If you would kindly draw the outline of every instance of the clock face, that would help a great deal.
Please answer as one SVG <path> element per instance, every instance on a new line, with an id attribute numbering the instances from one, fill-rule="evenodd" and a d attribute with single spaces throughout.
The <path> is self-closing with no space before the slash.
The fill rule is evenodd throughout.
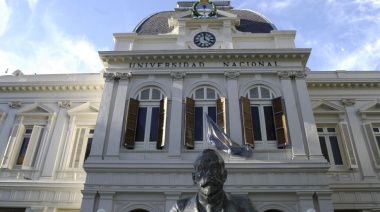
<path id="1" fill-rule="evenodd" d="M 197 34 L 196 34 L 194 38 L 194 44 L 201 48 L 208 48 L 214 45 L 216 41 L 216 40 L 215 36 L 211 33 L 207 32 L 201 32 Z"/>

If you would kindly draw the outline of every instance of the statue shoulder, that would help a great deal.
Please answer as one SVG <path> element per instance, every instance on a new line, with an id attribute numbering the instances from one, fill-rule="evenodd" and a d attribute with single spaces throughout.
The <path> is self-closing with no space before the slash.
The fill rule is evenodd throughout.
<path id="1" fill-rule="evenodd" d="M 171 212 L 184 212 L 189 211 L 186 209 L 192 208 L 197 206 L 193 204 L 196 202 L 194 201 L 195 197 L 195 196 L 192 197 L 186 198 L 178 200 L 177 201 L 175 205 L 174 205 L 170 211 Z"/>

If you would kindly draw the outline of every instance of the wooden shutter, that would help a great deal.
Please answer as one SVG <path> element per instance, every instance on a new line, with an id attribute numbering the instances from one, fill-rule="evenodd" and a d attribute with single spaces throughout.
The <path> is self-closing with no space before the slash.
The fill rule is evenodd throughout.
<path id="1" fill-rule="evenodd" d="M 156 146 L 157 149 L 161 149 L 164 147 L 165 143 L 165 132 L 166 128 L 167 110 L 168 98 L 166 97 L 160 101 L 159 117 L 158 130 L 158 138 Z"/>
<path id="2" fill-rule="evenodd" d="M 22 168 L 29 168 L 34 166 L 34 160 L 35 160 L 38 149 L 42 135 L 44 127 L 40 126 L 34 126 L 30 138 L 25 155 L 24 162 L 23 160 Z"/>
<path id="3" fill-rule="evenodd" d="M 349 168 L 358 168 L 357 160 L 356 159 L 353 146 L 352 141 L 349 134 L 349 131 L 347 123 L 340 123 L 340 128 L 343 141 L 346 152 L 347 157 L 348 161 Z"/>
<path id="4" fill-rule="evenodd" d="M 221 97 L 221 98 L 217 100 L 217 123 L 220 128 L 222 128 L 225 133 L 227 133 L 226 118 L 226 101 L 225 97 Z"/>
<path id="5" fill-rule="evenodd" d="M 79 168 L 79 164 L 83 164 L 83 159 L 82 162 L 80 161 L 82 157 L 81 156 L 84 149 L 85 138 L 87 129 L 85 128 L 77 128 L 76 133 L 74 140 L 74 144 L 72 150 L 70 164 L 70 168 Z"/>
<path id="6" fill-rule="evenodd" d="M 16 153 L 15 154 L 19 154 L 18 153 L 17 150 L 15 150 L 15 146 L 19 146 L 21 144 L 19 144 L 22 137 L 22 135 L 25 129 L 23 125 L 17 124 L 15 125 L 14 125 L 9 138 L 6 149 L 5 150 L 4 156 L 2 160 L 2 168 L 6 168 L 10 169 L 13 167 L 15 158 L 16 157 L 14 154 L 15 151 Z"/>
<path id="7" fill-rule="evenodd" d="M 280 148 L 287 146 L 289 143 L 288 136 L 285 113 L 282 102 L 282 98 L 281 97 L 277 97 L 279 98 L 272 99 L 273 110 L 274 114 L 275 124 L 276 132 L 277 136 L 278 146 Z"/>
<path id="8" fill-rule="evenodd" d="M 253 124 L 252 119 L 251 108 L 250 104 L 250 100 L 244 97 L 241 97 L 240 100 L 241 106 L 241 110 L 243 126 L 244 138 L 245 144 L 249 145 L 254 148 Z"/>
<path id="9" fill-rule="evenodd" d="M 377 168 L 379 168 L 380 166 L 380 157 L 379 148 L 376 143 L 378 143 L 377 142 L 372 130 L 372 125 L 369 123 L 365 124 L 364 125 L 364 126 L 369 143 L 372 150 L 372 154 L 374 158 Z"/>
<path id="10" fill-rule="evenodd" d="M 139 102 L 138 100 L 130 98 L 128 102 L 128 106 L 126 118 L 126 122 L 125 143 L 126 148 L 130 149 L 134 149 L 135 137 L 137 121 L 138 116 Z"/>
<path id="11" fill-rule="evenodd" d="M 195 130 L 194 132 L 195 124 L 195 101 L 192 99 L 187 97 L 186 100 L 185 124 L 185 146 L 189 149 L 194 149 L 194 144 Z"/>

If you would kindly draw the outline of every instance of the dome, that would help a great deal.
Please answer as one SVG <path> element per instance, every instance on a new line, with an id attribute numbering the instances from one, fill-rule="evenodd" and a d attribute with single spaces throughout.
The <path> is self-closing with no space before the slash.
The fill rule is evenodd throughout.
<path id="1" fill-rule="evenodd" d="M 270 33 L 271 30 L 276 30 L 276 28 L 269 20 L 259 13 L 254 11 L 249 10 L 237 9 L 230 9 L 227 7 L 229 9 L 218 9 L 229 13 L 237 15 L 240 19 L 240 25 L 235 27 L 237 30 L 242 32 L 259 33 Z M 154 35 L 170 33 L 173 29 L 173 27 L 169 27 L 168 19 L 180 13 L 183 13 L 183 10 L 177 10 L 173 11 L 166 11 L 157 13 L 149 16 L 143 20 L 138 24 L 134 30 L 137 34 L 142 35 Z"/>

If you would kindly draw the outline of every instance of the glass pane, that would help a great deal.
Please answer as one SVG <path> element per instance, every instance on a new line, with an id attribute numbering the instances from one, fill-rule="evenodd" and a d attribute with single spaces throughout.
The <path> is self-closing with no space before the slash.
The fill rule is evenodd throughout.
<path id="1" fill-rule="evenodd" d="M 276 132 L 275 128 L 274 119 L 273 113 L 272 106 L 264 106 L 264 110 L 265 120 L 266 126 L 267 140 L 273 141 L 277 140 L 276 137 Z"/>
<path id="2" fill-rule="evenodd" d="M 195 133 L 195 141 L 203 141 L 203 108 L 201 107 L 195 107 L 195 129 L 194 127 Z"/>
<path id="3" fill-rule="evenodd" d="M 260 126 L 261 126 L 260 119 L 259 110 L 258 106 L 252 106 L 251 109 L 252 119 L 254 135 L 254 140 L 259 141 L 263 140 L 262 139 L 261 129 Z"/>
<path id="4" fill-rule="evenodd" d="M 376 136 L 376 138 L 379 149 L 380 151 L 380 136 Z"/>
<path id="5" fill-rule="evenodd" d="M 323 132 L 323 128 L 317 128 L 317 132 L 321 132 L 322 133 Z"/>
<path id="6" fill-rule="evenodd" d="M 95 130 L 96 129 L 90 129 L 89 134 L 94 134 Z"/>
<path id="7" fill-rule="evenodd" d="M 261 87 L 261 98 L 268 99 L 270 99 L 270 91 L 266 88 Z"/>
<path id="8" fill-rule="evenodd" d="M 161 92 L 159 90 L 155 89 L 153 89 L 152 96 L 152 100 L 160 100 L 161 98 Z"/>
<path id="9" fill-rule="evenodd" d="M 195 95 L 195 99 L 204 99 L 204 90 L 205 89 L 201 88 L 197 90 L 196 89 Z"/>
<path id="10" fill-rule="evenodd" d="M 333 154 L 335 163 L 337 165 L 343 165 L 343 163 L 339 147 L 338 141 L 336 136 L 330 136 L 329 138 Z"/>
<path id="11" fill-rule="evenodd" d="M 380 129 L 378 128 L 373 128 L 373 132 L 380 132 Z"/>
<path id="12" fill-rule="evenodd" d="M 158 139 L 158 134 L 159 114 L 159 107 L 156 107 L 152 108 L 151 124 L 150 129 L 150 141 L 156 142 Z"/>
<path id="13" fill-rule="evenodd" d="M 258 87 L 256 87 L 252 89 L 250 91 L 250 98 L 259 98 Z"/>
<path id="14" fill-rule="evenodd" d="M 335 129 L 336 128 L 327 128 L 327 132 L 336 132 Z"/>
<path id="15" fill-rule="evenodd" d="M 31 129 L 27 129 L 25 130 L 25 134 L 31 134 L 33 130 L 32 127 Z"/>
<path id="16" fill-rule="evenodd" d="M 136 129 L 135 142 L 144 141 L 145 129 L 146 124 L 147 108 L 139 108 L 138 115 L 138 117 Z"/>
<path id="17" fill-rule="evenodd" d="M 207 99 L 216 99 L 215 96 L 215 90 L 210 88 L 207 88 Z"/>
<path id="18" fill-rule="evenodd" d="M 208 107 L 208 116 L 216 123 L 217 123 L 216 116 L 216 107 Z"/>
<path id="19" fill-rule="evenodd" d="M 330 161 L 327 148 L 325 137 L 319 137 L 320 144 L 322 152 L 327 161 L 330 162 Z"/>
<path id="20" fill-rule="evenodd" d="M 145 89 L 147 90 L 143 90 L 141 93 L 141 99 L 139 100 L 149 100 L 150 89 Z"/>
<path id="21" fill-rule="evenodd" d="M 85 159 L 84 159 L 85 161 L 88 157 L 90 153 L 92 145 L 93 138 L 88 138 L 86 149 L 85 155 Z"/>
<path id="22" fill-rule="evenodd" d="M 29 142 L 30 138 L 24 138 L 20 150 L 17 160 L 16 165 L 22 165 L 24 160 L 27 149 Z"/>

